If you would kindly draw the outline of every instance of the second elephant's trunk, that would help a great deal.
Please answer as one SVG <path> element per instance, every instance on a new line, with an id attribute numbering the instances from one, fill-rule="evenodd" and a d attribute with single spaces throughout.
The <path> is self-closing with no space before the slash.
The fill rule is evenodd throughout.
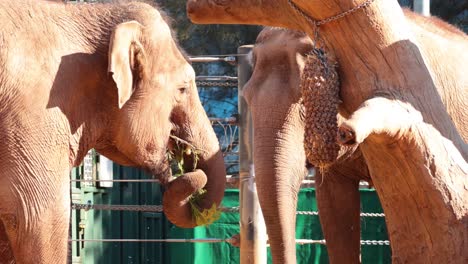
<path id="1" fill-rule="evenodd" d="M 285 264 L 296 263 L 295 225 L 296 217 L 297 198 L 301 183 L 306 171 L 305 164 L 306 160 L 303 145 L 304 126 L 299 119 L 299 109 L 292 109 L 283 113 L 290 113 L 292 117 L 273 121 L 271 116 L 267 117 L 261 111 L 257 111 L 253 106 L 252 110 L 255 133 L 254 140 L 254 154 L 255 176 L 259 200 L 265 220 L 273 259 L 273 263 L 281 263 Z"/>

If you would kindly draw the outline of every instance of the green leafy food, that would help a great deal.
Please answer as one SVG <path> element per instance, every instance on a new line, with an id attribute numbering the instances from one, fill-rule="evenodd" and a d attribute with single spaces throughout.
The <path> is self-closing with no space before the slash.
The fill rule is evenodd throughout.
<path id="1" fill-rule="evenodd" d="M 178 177 L 186 173 L 184 164 L 185 166 L 184 156 L 189 156 L 193 162 L 192 167 L 194 171 L 197 167 L 200 153 L 204 150 L 197 149 L 191 144 L 175 136 L 171 136 L 175 143 L 175 145 L 172 151 L 168 150 L 167 153 L 167 157 L 171 165 L 172 174 L 174 177 Z M 213 204 L 211 208 L 202 210 L 197 205 L 207 191 L 204 189 L 199 189 L 189 198 L 189 202 L 192 210 L 192 214 L 195 219 L 196 224 L 200 226 L 203 225 L 209 225 L 211 224 L 220 218 L 221 212 L 218 208 L 216 204 Z"/>

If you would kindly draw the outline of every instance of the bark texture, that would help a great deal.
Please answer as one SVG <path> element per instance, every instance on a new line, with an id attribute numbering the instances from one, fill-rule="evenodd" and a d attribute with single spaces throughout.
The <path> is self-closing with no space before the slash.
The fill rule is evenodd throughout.
<path id="1" fill-rule="evenodd" d="M 367 141 L 371 144 L 360 144 L 384 209 L 393 251 L 393 262 L 398 263 L 465 263 L 468 258 L 465 245 L 468 238 L 468 190 L 468 165 L 452 142 L 442 137 L 438 131 L 423 121 L 421 114 L 409 105 L 398 101 L 375 97 L 365 102 L 361 108 L 352 115 L 350 119 L 340 126 L 339 130 L 356 136 L 350 140 L 359 143 Z"/>

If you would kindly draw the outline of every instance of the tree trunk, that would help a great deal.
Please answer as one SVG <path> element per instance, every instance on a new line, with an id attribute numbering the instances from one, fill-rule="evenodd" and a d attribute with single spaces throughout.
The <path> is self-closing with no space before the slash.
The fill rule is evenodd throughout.
<path id="1" fill-rule="evenodd" d="M 438 32 L 429 33 L 406 19 L 396 1 L 375 1 L 369 6 L 320 27 L 321 35 L 329 50 L 335 54 L 340 66 L 341 100 L 340 113 L 346 117 L 352 116 L 351 120 L 343 125 L 341 132 L 345 134 L 342 143 L 349 143 L 352 138 L 359 143 L 386 214 L 389 233 L 395 263 L 466 263 L 468 259 L 466 247 L 468 243 L 468 170 L 467 166 L 468 148 L 459 133 L 467 124 L 464 108 L 448 113 L 452 98 L 457 98 L 458 106 L 462 107 L 468 99 L 466 85 L 466 74 L 456 72 L 464 70 L 465 65 L 455 65 L 456 61 L 447 60 L 440 51 L 454 52 L 460 57 L 466 57 L 467 41 L 465 36 L 454 37 L 455 33 L 440 33 L 449 29 L 445 26 Z M 239 23 L 261 23 L 265 25 L 299 27 L 314 37 L 314 27 L 296 12 L 296 17 L 268 16 L 267 11 L 280 4 L 279 11 L 292 10 L 287 1 L 270 1 L 250 0 L 242 1 L 245 8 L 238 8 L 240 0 L 224 1 L 223 9 L 216 9 L 216 16 L 205 18 L 197 15 L 198 22 L 205 19 L 210 22 Z M 343 0 L 338 3 L 326 1 L 295 0 L 296 5 L 311 17 L 320 20 L 349 10 L 355 6 L 355 1 Z M 191 17 L 204 6 L 206 17 L 213 13 L 205 11 L 211 7 L 202 0 L 190 0 L 198 4 L 192 6 L 189 13 Z M 446 50 L 450 43 L 450 39 L 465 48 Z M 429 54 L 442 54 L 435 58 Z"/>
<path id="2" fill-rule="evenodd" d="M 341 133 L 354 135 L 351 140 L 360 143 L 385 212 L 393 253 L 394 263 L 465 263 L 468 258 L 466 247 L 468 236 L 468 203 L 468 183 L 467 179 L 468 165 L 451 142 L 443 137 L 437 130 L 423 121 L 420 114 L 408 104 L 384 98 L 374 98 L 365 102 L 361 108 L 352 115 L 351 119 L 340 126 Z M 346 144 L 346 140 L 340 143 Z"/>

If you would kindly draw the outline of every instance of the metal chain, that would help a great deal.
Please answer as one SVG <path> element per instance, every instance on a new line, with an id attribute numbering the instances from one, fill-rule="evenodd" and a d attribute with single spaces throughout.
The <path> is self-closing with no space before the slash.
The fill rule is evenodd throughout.
<path id="1" fill-rule="evenodd" d="M 81 210 L 81 209 L 86 211 L 91 210 L 109 210 L 116 211 L 114 210 L 129 211 L 134 211 L 155 212 L 163 212 L 163 208 L 162 205 L 110 205 L 96 204 L 92 204 L 90 201 L 86 204 L 82 204 L 72 203 L 71 208 L 77 210 Z"/>
<path id="2" fill-rule="evenodd" d="M 361 245 L 384 245 L 388 246 L 390 245 L 390 241 L 386 240 L 361 240 Z"/>
<path id="3" fill-rule="evenodd" d="M 385 214 L 383 213 L 361 213 L 360 216 L 363 217 L 385 217 Z"/>
<path id="4" fill-rule="evenodd" d="M 213 243 L 230 242 L 230 239 L 203 238 L 191 239 L 188 238 L 184 239 L 173 239 L 169 238 L 167 239 L 70 239 L 67 241 L 72 242 L 128 242 L 139 242 L 162 243 L 160 242 L 169 243 Z"/>
<path id="5" fill-rule="evenodd" d="M 318 214 L 318 212 L 316 211 L 297 211 L 296 214 L 299 215 L 308 215 L 317 216 Z"/>
<path id="6" fill-rule="evenodd" d="M 198 81 L 196 82 L 197 86 L 202 87 L 236 87 L 239 85 L 235 82 L 216 82 L 202 81 Z"/>
<path id="7" fill-rule="evenodd" d="M 86 210 L 84 211 L 93 210 L 108 210 L 117 211 L 115 210 L 124 211 L 132 211 L 155 212 L 163 212 L 163 205 L 112 205 L 96 204 L 92 204 L 90 200 L 88 203 L 84 204 L 72 203 L 70 207 L 74 210 Z M 220 210 L 224 212 L 239 212 L 239 207 L 221 207 Z"/>
<path id="8" fill-rule="evenodd" d="M 316 20 L 311 17 L 307 14 L 298 6 L 291 0 L 288 0 L 289 5 L 301 16 L 307 20 L 313 27 L 313 35 L 314 33 L 313 40 L 314 40 L 313 45 L 315 55 L 323 62 L 325 58 L 324 52 L 319 48 L 324 46 L 322 39 L 320 37 L 319 30 L 319 26 L 339 19 L 362 8 L 369 6 L 369 5 L 376 0 L 368 0 L 363 3 L 356 6 L 346 11 L 331 17 L 321 20 Z"/>
<path id="9" fill-rule="evenodd" d="M 312 18 L 307 14 L 291 0 L 288 0 L 289 5 L 297 12 L 302 16 L 310 23 L 315 26 L 319 26 L 339 19 L 344 17 L 360 9 L 368 6 L 373 2 L 376 0 L 368 0 L 346 11 L 325 19 L 319 20 L 315 20 Z"/>
<path id="10" fill-rule="evenodd" d="M 322 240 L 301 239 L 296 239 L 296 244 L 302 245 L 309 244 L 319 244 L 326 245 L 326 240 L 322 239 Z M 390 245 L 390 242 L 387 240 L 361 240 L 360 243 L 362 245 L 386 245 L 386 246 Z"/>
<path id="11" fill-rule="evenodd" d="M 71 208 L 77 210 L 81 210 L 81 209 L 86 211 L 91 210 L 112 210 L 133 211 L 156 212 L 163 212 L 163 205 L 113 205 L 93 204 L 89 201 L 85 204 L 72 203 Z M 221 207 L 220 210 L 227 213 L 234 213 L 239 212 L 239 207 Z M 360 213 L 360 217 L 385 217 L 384 213 Z M 316 216 L 320 213 L 317 211 L 297 211 L 296 214 L 299 215 L 309 215 Z"/>
<path id="12" fill-rule="evenodd" d="M 360 216 L 363 217 L 385 217 L 385 214 L 383 213 L 360 213 Z M 319 215 L 319 212 L 315 211 L 297 211 L 296 214 L 299 215 L 311 215 L 315 216 Z"/>

